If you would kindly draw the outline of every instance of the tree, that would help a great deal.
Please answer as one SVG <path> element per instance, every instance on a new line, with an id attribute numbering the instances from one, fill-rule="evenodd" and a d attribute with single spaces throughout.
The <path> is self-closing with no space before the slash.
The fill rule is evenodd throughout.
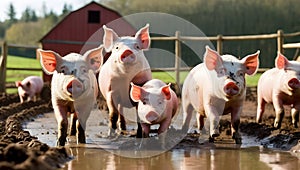
<path id="1" fill-rule="evenodd" d="M 22 13 L 21 20 L 25 22 L 29 22 L 31 17 L 31 11 L 29 7 L 26 7 L 25 11 Z"/>
<path id="2" fill-rule="evenodd" d="M 32 21 L 34 22 L 38 20 L 38 19 L 34 10 L 33 10 L 28 7 L 27 7 L 23 13 L 22 14 L 21 21 L 28 22 Z"/>
<path id="3" fill-rule="evenodd" d="M 65 3 L 63 7 L 62 14 L 64 16 L 68 14 L 68 13 L 72 11 L 72 5 L 69 5 Z"/>
<path id="4" fill-rule="evenodd" d="M 13 24 L 10 28 L 6 30 L 5 39 L 6 39 L 8 43 L 19 44 L 33 45 L 37 45 L 38 42 L 41 37 L 43 36 L 44 32 L 41 31 L 42 24 L 38 22 L 19 22 L 14 24 Z"/>
<path id="5" fill-rule="evenodd" d="M 16 12 L 14 7 L 12 3 L 10 3 L 9 6 L 8 13 L 7 14 L 9 18 L 9 20 L 11 24 L 16 22 L 17 21 L 16 16 Z"/>

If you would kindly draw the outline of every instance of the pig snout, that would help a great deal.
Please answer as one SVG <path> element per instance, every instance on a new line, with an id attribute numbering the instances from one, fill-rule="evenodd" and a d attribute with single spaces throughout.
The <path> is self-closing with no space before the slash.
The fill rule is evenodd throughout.
<path id="1" fill-rule="evenodd" d="M 68 83 L 66 88 L 70 95 L 75 96 L 77 96 L 82 93 L 84 89 L 83 88 L 83 84 L 79 81 L 80 80 L 74 79 L 72 80 Z"/>
<path id="2" fill-rule="evenodd" d="M 224 87 L 224 91 L 227 96 L 233 96 L 238 94 L 239 92 L 239 87 L 235 84 L 237 83 L 231 82 L 227 83 Z"/>
<path id="3" fill-rule="evenodd" d="M 121 61 L 126 63 L 129 62 L 127 63 L 131 62 L 134 62 L 135 58 L 135 57 L 134 53 L 130 50 L 125 50 L 120 57 Z"/>
<path id="4" fill-rule="evenodd" d="M 292 89 L 296 89 L 300 88 L 300 83 L 298 79 L 297 78 L 293 78 L 288 81 L 288 86 Z"/>
<path id="5" fill-rule="evenodd" d="M 147 113 L 145 117 L 147 118 L 145 119 L 151 123 L 155 121 L 155 119 L 156 121 L 159 116 L 159 114 L 155 113 L 157 112 L 151 111 Z"/>

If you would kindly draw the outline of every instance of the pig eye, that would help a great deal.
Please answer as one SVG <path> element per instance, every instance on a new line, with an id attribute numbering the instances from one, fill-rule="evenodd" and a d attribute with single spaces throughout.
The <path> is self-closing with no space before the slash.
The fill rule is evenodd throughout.
<path id="1" fill-rule="evenodd" d="M 243 77 L 244 76 L 244 72 L 242 71 L 240 71 L 236 74 L 239 76 Z"/>
<path id="2" fill-rule="evenodd" d="M 141 49 L 139 45 L 137 44 L 135 44 L 135 48 L 137 49 Z"/>
<path id="3" fill-rule="evenodd" d="M 142 103 L 144 104 L 142 105 L 146 105 L 146 102 L 144 100 Z"/>
<path id="4" fill-rule="evenodd" d="M 226 73 L 226 69 L 225 68 L 221 68 L 218 72 L 218 74 L 223 75 Z"/>

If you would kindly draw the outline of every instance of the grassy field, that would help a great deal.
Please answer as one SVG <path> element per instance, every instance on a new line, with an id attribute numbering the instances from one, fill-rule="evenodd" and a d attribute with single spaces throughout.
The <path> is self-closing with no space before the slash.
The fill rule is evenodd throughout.
<path id="1" fill-rule="evenodd" d="M 8 56 L 7 61 L 7 67 L 10 68 L 41 68 L 39 61 L 39 60 L 20 57 L 14 56 Z M 31 71 L 11 70 L 7 70 L 7 78 L 6 83 L 10 83 L 14 82 L 18 80 L 22 80 L 26 77 L 31 75 L 42 76 L 42 72 L 40 71 Z M 161 79 L 162 80 L 166 82 L 170 82 L 175 83 L 175 73 L 173 72 L 153 72 L 153 78 Z M 259 78 L 261 74 L 257 74 L 253 76 L 246 76 L 247 87 L 248 86 L 256 86 Z M 185 78 L 186 77 L 188 73 L 187 71 L 184 71 L 180 73 L 180 82 L 183 83 Z M 8 94 L 9 93 L 15 93 L 18 91 L 15 89 L 7 89 Z"/>
<path id="2" fill-rule="evenodd" d="M 7 68 L 41 68 L 39 60 L 27 58 L 22 57 L 14 56 L 9 55 L 7 59 Z M 38 76 L 42 76 L 42 71 L 38 71 L 16 70 L 7 70 L 6 77 L 6 82 L 8 83 L 12 83 L 19 80 L 22 80 L 27 77 L 33 75 Z M 17 91 L 17 89 L 13 88 L 9 88 L 8 90 L 7 88 L 7 93 L 16 93 Z"/>

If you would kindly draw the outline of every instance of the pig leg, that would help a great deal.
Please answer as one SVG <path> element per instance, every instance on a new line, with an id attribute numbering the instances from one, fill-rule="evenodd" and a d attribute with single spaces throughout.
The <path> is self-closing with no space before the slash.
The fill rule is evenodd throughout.
<path id="1" fill-rule="evenodd" d="M 125 119 L 123 113 L 123 107 L 120 105 L 118 105 L 118 121 L 119 129 L 121 130 L 121 134 L 125 134 L 126 132 L 126 126 Z"/>
<path id="2" fill-rule="evenodd" d="M 66 141 L 67 133 L 68 124 L 67 115 L 67 108 L 64 106 L 60 106 L 56 104 L 53 102 L 55 116 L 58 123 L 58 133 L 57 146 L 64 146 Z"/>
<path id="3" fill-rule="evenodd" d="M 161 123 L 160 122 L 160 126 L 158 130 L 159 139 L 162 147 L 162 149 L 166 149 L 166 142 L 167 134 L 167 130 L 169 127 L 171 123 L 172 117 L 169 117 L 165 119 L 166 120 Z"/>
<path id="4" fill-rule="evenodd" d="M 136 105 L 136 112 L 137 120 L 137 124 L 138 128 L 137 126 L 137 132 L 136 137 L 138 138 L 142 138 L 143 136 L 143 131 L 142 124 L 138 115 L 138 111 L 137 113 L 138 109 L 138 105 Z M 149 130 L 150 132 L 150 128 L 149 126 Z"/>
<path id="5" fill-rule="evenodd" d="M 112 98 L 111 93 L 108 93 L 107 102 L 109 113 L 109 127 L 108 136 L 112 136 L 115 135 L 115 130 L 117 129 L 118 113 L 118 112 L 115 106 L 114 105 Z"/>
<path id="6" fill-rule="evenodd" d="M 19 96 L 21 104 L 22 102 L 23 104 L 24 100 L 22 96 L 21 96 Z"/>
<path id="7" fill-rule="evenodd" d="M 70 114 L 70 124 L 71 122 L 70 126 L 69 135 L 73 136 L 76 135 L 76 123 L 77 119 L 78 119 L 76 114 L 74 113 L 72 114 Z"/>
<path id="8" fill-rule="evenodd" d="M 240 134 L 239 133 L 240 116 L 241 110 L 242 112 L 242 107 L 238 107 L 238 106 L 234 108 L 231 112 L 231 123 L 232 139 L 234 139 L 237 145 L 238 144 L 242 144 L 242 139 Z"/>
<path id="9" fill-rule="evenodd" d="M 282 120 L 284 115 L 284 109 L 282 101 L 277 97 L 276 96 L 274 100 L 273 98 L 273 103 L 276 115 L 275 121 L 274 122 L 274 126 L 276 129 L 280 129 Z"/>
<path id="10" fill-rule="evenodd" d="M 258 102 L 257 107 L 257 114 L 256 121 L 257 123 L 261 123 L 263 114 L 265 110 L 265 104 L 266 104 L 265 100 L 264 100 L 260 97 L 258 97 L 257 102 Z"/>
<path id="11" fill-rule="evenodd" d="M 150 129 L 150 125 L 146 123 L 141 123 L 141 125 L 143 132 L 143 137 L 148 138 L 149 137 Z"/>
<path id="12" fill-rule="evenodd" d="M 210 128 L 210 137 L 214 138 L 215 137 L 220 136 L 218 127 L 220 119 L 220 116 L 223 112 L 225 106 L 225 102 L 223 103 L 219 103 L 218 101 L 218 106 L 214 106 L 210 104 L 207 104 L 205 107 L 205 111 L 207 116 L 209 120 Z"/>
<path id="13" fill-rule="evenodd" d="M 298 106 L 291 109 L 292 122 L 294 127 L 294 128 L 298 128 L 299 116 L 299 109 L 300 107 Z"/>
<path id="14" fill-rule="evenodd" d="M 76 132 L 77 144 L 80 143 L 86 143 L 85 132 L 78 119 L 76 122 Z"/>
<path id="15" fill-rule="evenodd" d="M 166 131 L 169 127 L 171 123 L 172 118 L 170 117 L 166 118 L 161 124 L 160 122 L 160 126 L 158 130 L 158 134 L 160 134 Z"/>
<path id="16" fill-rule="evenodd" d="M 189 125 L 192 117 L 193 108 L 191 104 L 189 104 L 185 106 L 183 104 L 183 122 L 182 131 L 186 133 L 187 133 L 189 129 Z"/>

